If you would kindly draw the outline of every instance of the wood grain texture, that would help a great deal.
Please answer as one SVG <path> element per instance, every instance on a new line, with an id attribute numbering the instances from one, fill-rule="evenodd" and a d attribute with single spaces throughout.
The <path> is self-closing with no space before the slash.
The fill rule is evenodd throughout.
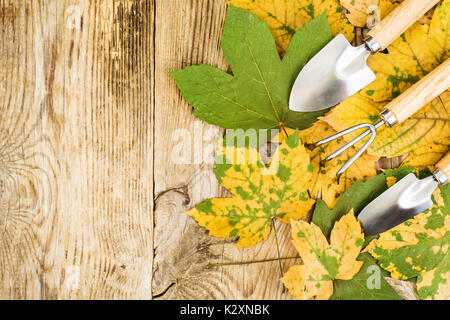
<path id="1" fill-rule="evenodd" d="M 62 299 L 151 298 L 152 238 L 152 94 L 153 28 L 152 1 L 4 1 L 0 1 L 0 59 L 1 63 L 0 116 L 0 204 L 0 298 L 17 299 Z"/>

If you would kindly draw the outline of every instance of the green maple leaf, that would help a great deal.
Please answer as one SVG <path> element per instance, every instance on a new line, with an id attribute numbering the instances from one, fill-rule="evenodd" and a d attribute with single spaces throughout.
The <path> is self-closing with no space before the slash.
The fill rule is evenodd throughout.
<path id="1" fill-rule="evenodd" d="M 331 40 L 332 35 L 325 13 L 308 23 L 296 32 L 283 59 L 279 56 L 274 39 L 269 28 L 266 23 L 253 14 L 242 9 L 231 6 L 225 22 L 222 44 L 223 53 L 232 70 L 233 75 L 208 65 L 191 66 L 171 73 L 183 97 L 195 108 L 194 113 L 197 117 L 209 123 L 230 129 L 243 128 L 265 129 L 278 128 L 282 126 L 303 129 L 309 127 L 319 116 L 324 114 L 327 110 L 313 113 L 300 113 L 289 111 L 288 103 L 291 87 L 301 69 L 319 50 Z"/>
<path id="2" fill-rule="evenodd" d="M 329 209 L 324 201 L 318 199 L 312 218 L 312 222 L 320 228 L 325 236 L 329 238 L 335 222 L 339 220 L 353 208 L 356 215 L 370 202 L 387 189 L 386 176 L 383 173 L 370 179 L 366 182 L 358 181 L 342 195 L 333 209 Z M 393 288 L 383 278 L 389 274 L 377 266 L 376 260 L 366 253 L 361 253 L 357 260 L 364 263 L 360 271 L 350 280 L 334 280 L 334 292 L 330 299 L 355 300 L 353 299 L 362 300 L 366 299 L 375 300 L 399 300 L 400 298 Z M 375 279 L 375 282 L 374 287 L 367 285 L 372 282 L 370 277 L 377 277 L 373 272 L 378 272 L 379 278 Z M 370 237 L 365 239 L 367 243 L 375 237 Z"/>

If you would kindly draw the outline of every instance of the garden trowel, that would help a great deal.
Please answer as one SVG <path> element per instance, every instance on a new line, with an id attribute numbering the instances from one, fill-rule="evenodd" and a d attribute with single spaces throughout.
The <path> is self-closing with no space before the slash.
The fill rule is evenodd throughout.
<path id="1" fill-rule="evenodd" d="M 431 196 L 438 186 L 446 184 L 449 180 L 450 176 L 450 152 L 436 166 L 437 168 L 431 176 L 421 180 L 417 179 L 413 173 L 410 173 L 379 196 L 365 207 L 358 216 L 358 220 L 361 222 L 366 236 L 375 235 L 391 229 L 431 207 L 433 204 Z"/>
<path id="2" fill-rule="evenodd" d="M 289 106 L 291 110 L 299 112 L 311 112 L 329 108 L 339 103 L 357 92 L 375 80 L 376 76 L 366 64 L 367 58 L 372 54 L 385 49 L 414 23 L 435 5 L 440 0 L 407 0 L 402 3 L 368 33 L 369 38 L 361 46 L 353 47 L 342 34 L 338 35 L 311 59 L 301 71 L 296 80 L 291 91 Z"/>

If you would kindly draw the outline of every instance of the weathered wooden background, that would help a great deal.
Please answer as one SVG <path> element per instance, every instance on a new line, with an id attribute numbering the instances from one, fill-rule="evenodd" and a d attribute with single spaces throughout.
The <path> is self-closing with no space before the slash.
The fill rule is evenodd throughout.
<path id="1" fill-rule="evenodd" d="M 291 299 L 278 280 L 280 272 L 274 236 L 250 249 L 238 250 L 233 242 L 210 237 L 182 212 L 205 198 L 225 195 L 212 174 L 212 165 L 204 161 L 191 165 L 175 164 L 170 154 L 179 142 L 173 137 L 177 129 L 197 143 L 220 133 L 219 129 L 198 121 L 192 114 L 192 110 L 181 98 L 168 72 L 187 65 L 205 63 L 227 69 L 220 48 L 220 37 L 226 12 L 225 0 L 150 0 L 142 1 L 120 0 L 83 1 L 69 0 L 0 0 L 0 299 L 169 299 L 173 298 L 228 299 Z M 282 257 L 296 257 L 297 253 L 290 243 L 287 225 L 275 223 Z M 239 265 L 206 268 L 208 264 L 243 262 Z M 281 260 L 284 271 L 300 259 Z M 198 135 L 199 129 L 209 134 Z"/>

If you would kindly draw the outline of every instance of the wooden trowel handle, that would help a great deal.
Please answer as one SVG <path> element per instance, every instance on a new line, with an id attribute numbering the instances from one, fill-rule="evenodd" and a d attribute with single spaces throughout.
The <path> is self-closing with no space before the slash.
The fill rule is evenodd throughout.
<path id="1" fill-rule="evenodd" d="M 368 35 L 375 39 L 380 45 L 382 50 L 389 46 L 389 45 L 403 33 L 415 22 L 419 19 L 437 3 L 441 0 L 406 0 L 399 5 L 396 9 L 387 16 L 368 33 Z"/>
<path id="2" fill-rule="evenodd" d="M 448 153 L 444 158 L 440 160 L 436 167 L 442 171 L 442 173 L 444 173 L 448 180 L 449 179 L 450 181 L 450 153 Z"/>
<path id="3" fill-rule="evenodd" d="M 450 59 L 448 59 L 434 70 L 387 105 L 386 109 L 390 111 L 395 117 L 398 123 L 400 123 L 407 119 L 450 87 Z"/>

